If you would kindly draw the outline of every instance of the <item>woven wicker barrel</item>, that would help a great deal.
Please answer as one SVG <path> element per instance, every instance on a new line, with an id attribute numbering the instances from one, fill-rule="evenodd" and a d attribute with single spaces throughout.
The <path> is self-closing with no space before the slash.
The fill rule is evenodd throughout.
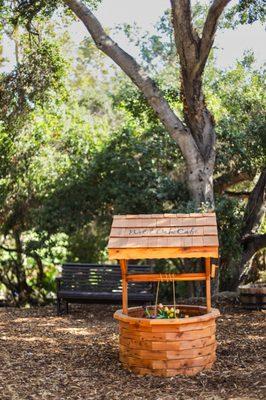
<path id="1" fill-rule="evenodd" d="M 163 319 L 149 319 L 145 318 L 143 309 L 140 307 L 128 308 L 128 315 L 123 314 L 119 309 L 113 316 L 119 321 L 120 337 L 120 361 L 125 368 L 139 375 L 152 375 L 169 377 L 181 374 L 190 375 L 194 375 L 201 371 L 212 367 L 216 357 L 216 341 L 215 337 L 216 325 L 216 319 L 220 314 L 217 309 L 211 309 L 211 312 L 206 313 L 206 307 L 182 305 L 177 306 L 181 311 L 190 316 L 189 318 Z"/>

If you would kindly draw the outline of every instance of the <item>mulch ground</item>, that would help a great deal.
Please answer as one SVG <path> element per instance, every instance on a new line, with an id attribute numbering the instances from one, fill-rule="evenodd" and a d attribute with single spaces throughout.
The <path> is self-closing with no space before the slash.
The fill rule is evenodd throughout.
<path id="1" fill-rule="evenodd" d="M 72 304 L 69 316 L 57 317 L 53 307 L 25 309 L 16 309 L 12 308 L 0 309 L 0 400 L 7 400 L 122 400 L 126 399 L 131 400 L 218 400 L 222 399 L 249 400 L 266 398 L 266 382 L 263 378 L 263 369 L 265 365 L 263 358 L 263 335 L 265 331 L 265 313 L 257 311 L 242 311 L 236 308 L 225 308 L 218 322 L 217 332 L 218 346 L 216 363 L 212 370 L 190 377 L 161 378 L 153 377 L 138 377 L 122 369 L 118 359 L 118 326 L 112 317 L 115 306 L 97 305 L 77 306 Z"/>

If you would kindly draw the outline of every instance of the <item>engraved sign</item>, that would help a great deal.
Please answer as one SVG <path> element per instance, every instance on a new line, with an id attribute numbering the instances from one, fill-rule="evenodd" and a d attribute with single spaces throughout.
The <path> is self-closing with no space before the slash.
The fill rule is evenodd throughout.
<path id="1" fill-rule="evenodd" d="M 163 236 L 167 235 L 171 236 L 172 235 L 196 235 L 198 230 L 194 227 L 185 228 L 181 228 L 177 227 L 178 228 L 173 228 L 169 227 L 169 228 L 142 228 L 129 229 L 128 234 L 130 236 L 152 236 L 163 235 Z"/>

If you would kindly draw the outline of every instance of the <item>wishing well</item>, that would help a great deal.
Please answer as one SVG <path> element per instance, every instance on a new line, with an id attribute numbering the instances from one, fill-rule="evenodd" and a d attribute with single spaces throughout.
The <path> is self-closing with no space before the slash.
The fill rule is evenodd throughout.
<path id="1" fill-rule="evenodd" d="M 191 214 L 162 214 L 140 215 L 120 215 L 114 216 L 108 245 L 109 259 L 114 260 L 119 260 L 122 274 L 122 310 L 118 310 L 113 317 L 119 321 L 120 361 L 124 367 L 139 375 L 174 376 L 180 374 L 193 375 L 205 369 L 211 368 L 216 358 L 216 318 L 220 315 L 218 310 L 211 307 L 211 278 L 215 276 L 216 266 L 211 263 L 212 258 L 218 259 L 218 238 L 216 217 L 215 213 L 195 213 Z M 154 282 L 162 282 L 191 281 L 201 281 L 205 283 L 206 291 L 206 306 L 186 305 L 176 305 L 174 291 L 174 303 L 164 308 L 157 304 L 158 296 L 158 285 L 156 296 L 156 304 L 147 308 L 146 313 L 143 307 L 134 307 L 128 308 L 128 282 Z M 205 258 L 205 272 L 175 273 L 151 273 L 147 274 L 139 273 L 129 274 L 127 270 L 127 260 L 158 259 L 167 258 Z"/>

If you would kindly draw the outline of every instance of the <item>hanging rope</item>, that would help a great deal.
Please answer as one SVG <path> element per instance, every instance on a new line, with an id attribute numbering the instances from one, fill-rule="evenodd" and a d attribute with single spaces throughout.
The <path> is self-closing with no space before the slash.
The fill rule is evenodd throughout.
<path id="1" fill-rule="evenodd" d="M 160 272 L 160 281 L 163 282 L 170 282 L 174 280 L 175 276 L 175 274 L 171 273 L 167 273 L 161 274 Z"/>
<path id="2" fill-rule="evenodd" d="M 171 274 L 168 274 L 168 277 L 165 273 L 167 279 L 166 280 L 164 275 L 164 278 L 161 274 L 161 281 L 167 281 L 172 280 L 173 288 L 173 297 L 174 315 L 176 319 L 176 299 L 175 284 L 175 280 L 172 278 L 171 280 Z M 158 302 L 159 291 L 160 285 L 160 281 L 158 281 L 157 284 L 156 295 L 155 302 L 155 306 L 154 315 L 157 316 Z"/>
<path id="3" fill-rule="evenodd" d="M 172 283 L 173 281 L 173 296 L 174 310 L 174 315 L 176 319 L 176 303 L 175 288 L 175 282 L 173 279 Z"/>
<path id="4" fill-rule="evenodd" d="M 160 281 L 158 281 L 157 286 L 156 294 L 155 305 L 155 316 L 157 316 L 158 299 L 159 291 Z"/>

